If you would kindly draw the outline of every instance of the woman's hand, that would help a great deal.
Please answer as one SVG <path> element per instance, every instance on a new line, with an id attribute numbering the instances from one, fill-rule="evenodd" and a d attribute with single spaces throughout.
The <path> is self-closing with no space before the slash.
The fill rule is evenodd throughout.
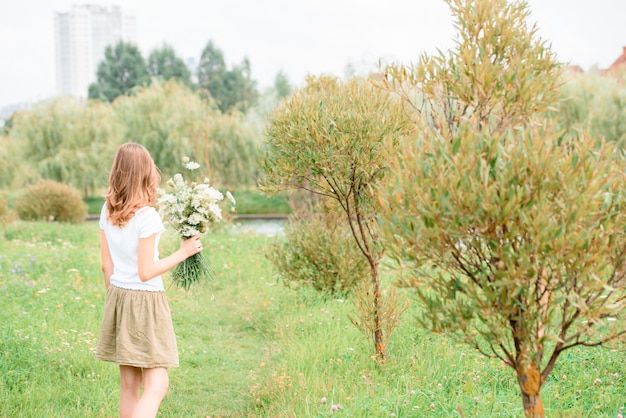
<path id="1" fill-rule="evenodd" d="M 155 260 L 155 241 L 157 233 L 148 237 L 139 239 L 138 254 L 138 270 L 139 278 L 144 282 L 164 273 L 179 263 L 192 256 L 202 251 L 202 243 L 199 234 L 181 242 L 180 249 L 171 255 L 159 260 Z"/>
<path id="2" fill-rule="evenodd" d="M 186 258 L 190 257 L 202 251 L 203 247 L 202 248 L 201 235 L 198 234 L 188 239 L 181 242 L 180 250 L 187 256 Z"/>

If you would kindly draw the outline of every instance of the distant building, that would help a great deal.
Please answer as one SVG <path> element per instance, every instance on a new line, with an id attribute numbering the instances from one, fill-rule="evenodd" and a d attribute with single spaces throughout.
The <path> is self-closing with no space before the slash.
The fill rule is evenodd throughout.
<path id="1" fill-rule="evenodd" d="M 622 56 L 618 57 L 616 61 L 604 71 L 608 74 L 617 74 L 622 73 L 626 71 L 626 45 L 623 49 Z"/>
<path id="2" fill-rule="evenodd" d="M 98 64 L 103 60 L 106 46 L 117 44 L 121 40 L 136 44 L 136 19 L 134 14 L 123 13 L 119 6 L 104 7 L 95 5 L 74 5 L 69 12 L 55 12 L 55 21 L 56 67 L 57 91 L 58 95 L 69 95 L 77 97 L 87 97 L 89 85 L 95 81 Z"/>

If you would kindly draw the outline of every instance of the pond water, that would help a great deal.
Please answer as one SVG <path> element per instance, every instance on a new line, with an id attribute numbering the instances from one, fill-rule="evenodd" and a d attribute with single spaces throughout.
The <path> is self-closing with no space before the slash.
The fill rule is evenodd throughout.
<path id="1" fill-rule="evenodd" d="M 286 219 L 238 219 L 233 222 L 232 228 L 235 233 L 254 233 L 258 235 L 275 236 L 284 234 L 284 227 L 287 221 Z"/>

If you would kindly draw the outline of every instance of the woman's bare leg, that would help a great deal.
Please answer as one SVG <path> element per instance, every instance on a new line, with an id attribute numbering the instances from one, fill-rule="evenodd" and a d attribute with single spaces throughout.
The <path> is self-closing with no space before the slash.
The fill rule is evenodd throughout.
<path id="1" fill-rule="evenodd" d="M 169 384 L 168 372 L 166 368 L 152 368 L 150 369 L 143 369 L 143 381 L 144 387 L 143 392 L 136 406 L 133 414 L 133 418 L 151 418 L 156 417 L 159 407 L 168 390 Z"/>
<path id="2" fill-rule="evenodd" d="M 120 418 L 131 418 L 140 399 L 140 392 L 142 385 L 142 369 L 140 368 L 130 366 L 120 365 Z"/>

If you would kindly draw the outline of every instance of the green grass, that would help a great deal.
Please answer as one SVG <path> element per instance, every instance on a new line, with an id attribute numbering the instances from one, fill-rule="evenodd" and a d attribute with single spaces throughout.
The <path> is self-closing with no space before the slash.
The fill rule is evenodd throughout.
<path id="1" fill-rule="evenodd" d="M 232 192 L 237 202 L 236 207 L 236 214 L 289 214 L 291 210 L 284 195 L 278 195 L 270 196 L 263 194 L 258 190 L 253 189 L 251 190 L 238 190 Z"/>
<path id="2" fill-rule="evenodd" d="M 104 203 L 104 197 L 102 196 L 90 196 L 83 200 L 86 204 L 88 209 L 88 214 L 90 214 L 99 215 L 102 209 L 102 207 Z"/>
<path id="3" fill-rule="evenodd" d="M 170 287 L 168 294 L 177 333 L 181 366 L 170 371 L 171 389 L 161 406 L 160 417 L 460 417 L 500 417 L 522 417 L 521 401 L 513 372 L 495 359 L 485 357 L 447 337 L 422 330 L 414 324 L 417 307 L 413 305 L 387 344 L 388 360 L 382 367 L 372 359 L 373 345 L 350 323 L 351 301 L 326 298 L 306 290 L 287 289 L 277 279 L 262 251 L 273 238 L 229 234 L 226 227 L 205 238 L 205 251 L 216 273 L 215 281 L 187 292 Z M 71 225 L 17 222 L 0 228 L 0 417 L 117 417 L 119 373 L 115 365 L 94 360 L 93 353 L 102 312 L 104 293 L 99 265 L 97 224 Z M 582 349 L 565 352 L 541 392 L 548 417 L 615 417 L 624 405 L 626 367 L 623 353 L 602 349 Z M 175 249 L 177 241 L 167 234 L 162 241 L 162 253 Z M 341 410 L 331 411 L 332 405 L 341 405 Z"/>

